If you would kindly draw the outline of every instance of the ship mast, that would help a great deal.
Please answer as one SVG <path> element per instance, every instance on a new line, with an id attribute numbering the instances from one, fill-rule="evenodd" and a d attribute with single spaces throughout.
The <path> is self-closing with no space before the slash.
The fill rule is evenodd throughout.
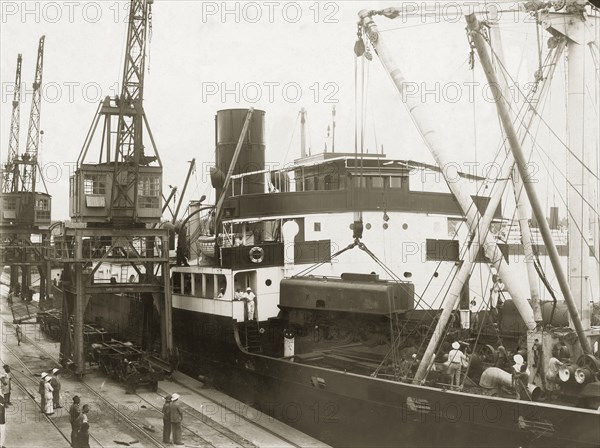
<path id="1" fill-rule="evenodd" d="M 527 300 L 528 296 L 526 289 L 521 286 L 520 275 L 513 265 L 507 264 L 494 238 L 488 234 L 484 240 L 483 249 L 486 257 L 497 270 L 503 281 L 528 329 L 533 330 L 536 325 L 532 309 Z M 373 19 L 373 15 L 383 15 L 389 18 L 397 18 L 401 13 L 401 8 L 389 8 L 382 11 L 368 11 L 364 10 L 359 13 L 360 20 L 359 24 L 367 35 L 384 67 L 390 75 L 398 91 L 401 95 L 406 86 L 406 80 L 400 68 L 395 62 L 390 50 L 385 44 L 385 40 Z M 430 115 L 424 104 L 408 95 L 403 95 L 403 101 L 421 135 L 424 142 L 438 165 L 442 168 L 452 166 L 452 162 L 442 150 L 443 140 L 437 135 Z M 481 216 L 467 189 L 463 185 L 463 179 L 446 179 L 446 169 L 441 169 L 450 190 L 456 199 L 466 220 L 472 236 L 476 231 Z M 510 154 L 505 163 L 511 165 L 513 161 Z"/>
<path id="2" fill-rule="evenodd" d="M 336 111 L 335 104 L 332 109 L 332 152 L 335 152 L 335 142 L 336 124 Z"/>
<path id="3" fill-rule="evenodd" d="M 591 353 L 591 347 L 583 328 L 572 292 L 569 287 L 568 280 L 562 267 L 557 249 L 553 242 L 550 229 L 536 191 L 532 182 L 524 182 L 524 187 L 532 207 L 535 216 L 539 224 L 541 233 L 551 262 L 581 344 L 584 353 Z M 499 115 L 522 178 L 527 179 L 528 172 L 527 167 L 527 160 L 523 152 L 509 114 L 506 99 L 496 90 L 494 96 Z M 480 32 L 480 25 L 474 13 L 466 17 L 471 37 L 490 85 L 498 85 L 498 81 L 488 54 L 484 39 Z"/>
<path id="4" fill-rule="evenodd" d="M 524 254 L 531 297 L 531 303 L 534 314 L 535 321 L 539 323 L 543 321 L 537 273 L 534 262 L 535 258 L 532 233 L 529 224 L 529 207 L 523 185 L 523 180 L 516 165 L 513 167 L 512 180 L 518 221 Z M 542 88 L 545 92 L 536 99 L 530 100 L 526 118 L 522 121 L 528 125 L 522 131 L 520 137 L 521 144 L 523 144 L 529 128 L 535 116 L 537 106 L 551 84 L 551 79 L 557 62 L 564 51 L 565 43 L 562 41 L 557 44 L 554 60 L 551 64 L 551 73 L 544 83 Z M 488 20 L 492 43 L 494 44 L 495 59 L 500 67 L 505 61 L 500 28 L 497 20 Z M 506 100 L 510 101 L 511 97 L 505 77 L 498 76 L 500 87 Z M 542 77 L 542 72 L 537 75 Z"/>
<path id="5" fill-rule="evenodd" d="M 517 169 L 514 162 L 508 163 L 513 160 L 510 156 L 498 176 L 500 180 L 497 184 L 488 204 L 488 208 L 477 228 L 475 236 L 469 243 L 469 249 L 458 272 L 452 281 L 448 293 L 445 298 L 440 318 L 426 349 L 414 378 L 415 383 L 421 382 L 425 379 L 430 367 L 433 363 L 436 351 L 452 312 L 459 302 L 462 289 L 472 271 L 481 243 L 487 236 L 495 212 L 499 204 L 513 172 L 512 180 L 514 185 L 515 179 L 514 173 Z M 527 135 L 527 130 L 531 125 L 536 115 L 535 106 L 545 98 L 552 80 L 558 60 L 562 53 L 565 45 L 562 41 L 557 47 L 552 62 L 546 67 L 547 73 L 544 75 L 542 85 L 536 90 L 534 95 L 529 100 L 529 106 L 521 122 L 523 126 L 522 130 L 521 141 L 524 141 Z M 505 84 L 502 92 L 507 92 L 508 88 Z M 541 317 L 541 310 L 538 302 L 538 311 Z"/>
<path id="6" fill-rule="evenodd" d="M 300 111 L 301 134 L 301 138 L 300 155 L 301 159 L 306 157 L 306 109 L 302 108 Z"/>
<path id="7" fill-rule="evenodd" d="M 568 40 L 568 65 L 567 142 L 569 149 L 567 162 L 569 182 L 567 186 L 567 199 L 570 212 L 568 225 L 569 261 L 569 284 L 571 292 L 577 303 L 583 329 L 589 329 L 591 325 L 590 290 L 589 238 L 590 230 L 590 210 L 586 203 L 591 191 L 592 180 L 586 166 L 593 162 L 588 152 L 594 150 L 596 134 L 589 131 L 594 128 L 593 114 L 589 108 L 586 112 L 586 60 L 585 53 L 595 36 L 593 23 L 585 19 L 585 2 L 572 0 L 567 2 L 567 13 L 546 13 L 545 17 L 549 25 L 548 30 L 552 33 L 565 33 Z"/>

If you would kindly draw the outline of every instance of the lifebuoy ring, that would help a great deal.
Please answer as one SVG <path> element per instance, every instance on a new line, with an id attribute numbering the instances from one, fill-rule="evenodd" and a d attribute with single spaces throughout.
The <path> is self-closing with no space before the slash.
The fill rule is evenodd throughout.
<path id="1" fill-rule="evenodd" d="M 253 247 L 249 252 L 249 257 L 251 262 L 256 263 L 261 263 L 264 259 L 264 249 L 260 247 Z"/>

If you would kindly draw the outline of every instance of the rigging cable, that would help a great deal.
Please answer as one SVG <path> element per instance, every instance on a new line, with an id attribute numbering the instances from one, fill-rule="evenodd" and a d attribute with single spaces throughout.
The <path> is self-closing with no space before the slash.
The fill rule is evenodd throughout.
<path id="1" fill-rule="evenodd" d="M 284 166 L 287 161 L 287 158 L 289 154 L 293 141 L 295 134 L 296 129 L 298 126 L 298 118 L 300 117 L 300 113 L 299 111 L 297 115 L 294 119 L 294 124 L 291 136 L 288 147 L 286 153 L 284 157 Z M 270 172 L 269 170 L 269 174 L 270 176 Z"/>
<path id="2" fill-rule="evenodd" d="M 544 125 L 547 129 L 558 141 L 579 163 L 586 170 L 597 180 L 600 179 L 598 175 L 591 170 L 579 157 L 572 152 L 567 144 L 561 138 L 552 128 L 546 120 L 539 114 L 535 108 L 532 108 L 535 114 Z M 499 60 L 499 65 L 501 68 L 507 75 L 519 93 L 525 97 L 524 93 L 517 83 L 508 72 L 503 62 Z M 492 52 L 495 53 L 493 50 L 492 48 Z"/>

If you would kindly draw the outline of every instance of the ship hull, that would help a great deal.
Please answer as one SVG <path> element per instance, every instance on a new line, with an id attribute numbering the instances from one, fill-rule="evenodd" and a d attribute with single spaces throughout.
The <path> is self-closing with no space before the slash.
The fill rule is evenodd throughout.
<path id="1" fill-rule="evenodd" d="M 367 446 L 480 447 L 485 440 L 485 446 L 542 446 L 547 447 L 598 446 L 600 439 L 600 413 L 596 411 L 513 400 L 437 389 L 367 377 L 247 352 L 240 345 L 241 335 L 235 330 L 237 323 L 230 318 L 174 309 L 174 336 L 182 354 L 180 369 L 188 373 L 208 375 L 216 387 L 258 410 L 244 409 L 250 419 L 276 418 L 318 439 L 335 446 L 363 447 Z M 192 327 L 196 337 L 188 333 Z"/>

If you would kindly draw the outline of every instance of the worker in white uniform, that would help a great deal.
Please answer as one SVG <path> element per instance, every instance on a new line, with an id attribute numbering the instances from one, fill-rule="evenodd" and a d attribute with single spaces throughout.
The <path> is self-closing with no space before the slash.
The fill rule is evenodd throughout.
<path id="1" fill-rule="evenodd" d="M 254 319 L 255 311 L 255 301 L 256 297 L 251 288 L 252 287 L 247 287 L 246 292 L 244 295 L 244 299 L 246 300 L 247 306 L 247 318 L 248 320 L 252 320 Z"/>
<path id="2" fill-rule="evenodd" d="M 448 358 L 449 365 L 448 368 L 448 372 L 451 376 L 451 386 L 460 386 L 461 374 L 462 369 L 462 365 L 467 363 L 467 359 L 465 354 L 460 350 L 460 343 L 456 340 L 452 345 L 452 350 L 449 351 Z"/>

